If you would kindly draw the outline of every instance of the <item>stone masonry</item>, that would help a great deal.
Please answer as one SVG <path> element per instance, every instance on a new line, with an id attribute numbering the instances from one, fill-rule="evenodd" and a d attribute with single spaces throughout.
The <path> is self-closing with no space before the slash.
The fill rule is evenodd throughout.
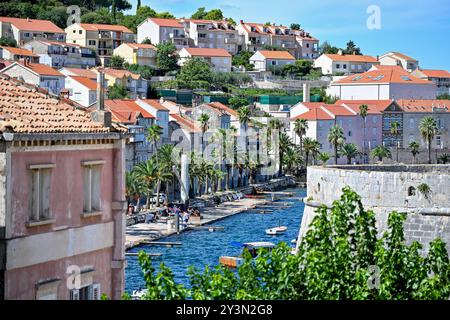
<path id="1" fill-rule="evenodd" d="M 436 238 L 440 238 L 447 243 L 447 247 L 450 251 L 450 165 L 353 165 L 350 166 L 309 167 L 307 174 L 307 194 L 299 239 L 304 235 L 315 214 L 315 208 L 323 204 L 329 206 L 341 196 L 341 191 L 345 186 L 349 186 L 361 196 L 364 207 L 375 211 L 378 231 L 386 231 L 388 214 L 394 210 L 407 213 L 407 219 L 404 226 L 407 243 L 418 241 L 424 245 L 424 250 L 428 251 L 429 243 Z M 429 194 L 425 195 L 418 190 L 419 184 L 427 184 L 430 190 Z"/>

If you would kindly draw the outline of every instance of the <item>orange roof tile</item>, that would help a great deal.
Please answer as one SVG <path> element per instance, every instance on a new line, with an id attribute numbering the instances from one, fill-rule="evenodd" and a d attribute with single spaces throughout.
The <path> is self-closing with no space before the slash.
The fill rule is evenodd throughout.
<path id="1" fill-rule="evenodd" d="M 46 40 L 45 40 L 40 39 L 36 41 L 38 41 L 42 43 L 51 45 L 64 46 L 73 47 L 88 48 L 79 44 L 73 43 L 62 42 Z"/>
<path id="2" fill-rule="evenodd" d="M 39 57 L 31 51 L 26 49 L 11 47 L 0 46 L 3 50 L 9 51 L 11 53 L 15 55 L 27 56 L 34 57 Z"/>
<path id="3" fill-rule="evenodd" d="M 144 44 L 130 43 L 126 43 L 124 44 L 134 49 L 151 49 L 156 51 L 157 49 L 154 45 L 150 44 Z"/>
<path id="4" fill-rule="evenodd" d="M 76 76 L 86 77 L 90 79 L 96 79 L 97 77 L 96 73 L 91 70 L 87 69 L 75 68 L 69 68 L 65 67 L 63 68 Z"/>
<path id="5" fill-rule="evenodd" d="M 170 27 L 179 28 L 183 28 L 185 27 L 181 24 L 179 19 L 172 19 L 154 18 L 149 18 L 147 19 L 162 27 Z"/>
<path id="6" fill-rule="evenodd" d="M 79 25 L 84 29 L 90 31 L 101 31 L 99 30 L 107 31 L 111 31 L 129 33 L 133 33 L 131 30 L 124 26 L 120 25 L 97 24 L 92 24 L 82 23 Z"/>
<path id="7" fill-rule="evenodd" d="M 390 55 L 391 55 L 401 59 L 417 62 L 418 61 L 413 58 L 404 54 L 397 52 L 391 52 L 387 54 Z"/>
<path id="8" fill-rule="evenodd" d="M 183 48 L 192 56 L 215 57 L 231 57 L 230 53 L 224 49 L 214 48 Z"/>
<path id="9" fill-rule="evenodd" d="M 162 105 L 160 100 L 158 99 L 142 99 L 142 101 L 143 101 L 152 107 L 158 110 L 163 111 L 170 111 Z"/>
<path id="10" fill-rule="evenodd" d="M 213 103 L 209 103 L 208 105 L 216 109 L 222 110 L 223 111 L 227 113 L 232 116 L 237 117 L 238 117 L 238 113 L 234 110 L 224 104 L 223 104 L 219 102 L 211 102 Z"/>
<path id="11" fill-rule="evenodd" d="M 30 70 L 35 73 L 41 75 L 53 76 L 57 76 L 64 77 L 64 75 L 58 71 L 54 69 L 49 66 L 43 64 L 33 63 L 26 63 L 22 61 L 18 61 L 20 62 L 16 62 L 16 64 L 19 64 Z"/>
<path id="12" fill-rule="evenodd" d="M 315 120 L 334 120 L 334 118 L 326 112 L 320 108 L 315 108 L 308 111 L 293 118 L 291 118 L 291 121 L 294 121 L 298 119 Z"/>
<path id="13" fill-rule="evenodd" d="M 442 109 L 445 109 L 445 112 L 450 112 L 450 100 L 434 100 L 430 99 L 426 100 L 424 99 L 412 100 L 404 99 L 400 99 L 395 101 L 401 107 L 404 112 L 410 112 L 429 113 L 433 112 L 433 108 L 439 108 L 442 113 Z"/>
<path id="14" fill-rule="evenodd" d="M 70 78 L 71 78 L 78 82 L 89 89 L 90 90 L 96 90 L 97 88 L 97 83 L 94 81 L 86 77 L 74 76 L 70 76 Z"/>
<path id="15" fill-rule="evenodd" d="M 344 105 L 351 109 L 358 114 L 359 114 L 359 109 L 360 105 L 364 104 L 368 106 L 368 114 L 380 114 L 393 103 L 393 100 L 339 100 L 334 104 L 339 105 Z"/>
<path id="16" fill-rule="evenodd" d="M 367 84 L 392 83 L 415 84 L 433 85 L 434 84 L 430 81 L 418 78 L 413 76 L 405 70 L 400 67 L 396 66 L 378 66 L 372 70 L 367 72 L 349 76 L 337 81 L 331 84 L 358 84 L 362 83 Z"/>
<path id="17" fill-rule="evenodd" d="M 99 122 L 92 122 L 90 112 L 80 108 L 76 108 L 74 104 L 68 103 L 63 100 L 59 100 L 42 92 L 34 87 L 30 85 L 21 84 L 17 81 L 0 76 L 0 132 L 11 130 L 16 133 L 87 133 L 108 132 L 111 130 Z"/>
<path id="18" fill-rule="evenodd" d="M 289 60 L 295 60 L 295 56 L 294 58 L 288 51 L 279 51 L 263 50 L 258 51 L 267 59 Z"/>
<path id="19" fill-rule="evenodd" d="M 175 122 L 185 129 L 186 129 L 190 132 L 201 132 L 201 129 L 197 127 L 193 120 L 189 119 L 186 117 L 181 116 L 177 114 L 170 114 L 171 121 L 173 121 Z"/>
<path id="20" fill-rule="evenodd" d="M 54 33 L 65 33 L 63 30 L 50 21 L 46 20 L 30 19 L 15 18 L 7 17 L 0 17 L 0 22 L 10 23 L 20 30 L 43 32 Z"/>
<path id="21" fill-rule="evenodd" d="M 332 61 L 356 62 L 375 63 L 379 63 L 376 58 L 372 57 L 373 56 L 361 55 L 349 55 L 329 54 L 325 54 L 325 56 L 329 57 Z"/>
<path id="22" fill-rule="evenodd" d="M 144 109 L 137 104 L 135 100 L 127 99 L 117 99 L 113 100 L 105 100 L 105 109 L 111 111 L 113 117 L 113 121 L 125 124 L 135 124 L 139 116 L 146 118 L 154 119 L 154 117 Z"/>
<path id="23" fill-rule="evenodd" d="M 138 74 L 133 73 L 127 70 L 123 69 L 103 68 L 104 74 L 107 75 L 111 76 L 115 78 L 119 78 L 130 77 L 136 80 L 141 78 L 142 77 Z"/>
<path id="24" fill-rule="evenodd" d="M 450 72 L 449 72 L 445 70 L 435 70 L 427 69 L 429 70 L 423 69 L 425 70 L 419 70 L 428 77 L 435 78 L 450 78 Z"/>
<path id="25" fill-rule="evenodd" d="M 356 112 L 352 110 L 350 110 L 341 105 L 327 105 L 323 107 L 322 107 L 331 113 L 336 116 L 355 116 L 356 114 Z"/>

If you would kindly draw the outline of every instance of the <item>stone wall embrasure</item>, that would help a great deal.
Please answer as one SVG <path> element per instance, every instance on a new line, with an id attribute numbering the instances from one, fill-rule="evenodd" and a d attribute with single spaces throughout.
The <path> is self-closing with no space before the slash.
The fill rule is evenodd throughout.
<path id="1" fill-rule="evenodd" d="M 428 251 L 429 243 L 436 238 L 440 238 L 447 243 L 447 247 L 450 251 L 450 165 L 355 165 L 348 166 L 309 167 L 307 174 L 307 196 L 305 200 L 305 209 L 299 235 L 299 239 L 304 235 L 315 214 L 315 208 L 322 204 L 329 206 L 341 196 L 341 191 L 345 186 L 349 186 L 361 196 L 364 207 L 372 210 L 376 213 L 377 227 L 380 232 L 386 230 L 388 214 L 394 210 L 407 213 L 407 219 L 404 225 L 405 235 L 407 242 L 417 241 L 423 244 L 424 250 Z M 416 188 L 423 183 L 427 184 L 431 191 L 427 197 Z"/>

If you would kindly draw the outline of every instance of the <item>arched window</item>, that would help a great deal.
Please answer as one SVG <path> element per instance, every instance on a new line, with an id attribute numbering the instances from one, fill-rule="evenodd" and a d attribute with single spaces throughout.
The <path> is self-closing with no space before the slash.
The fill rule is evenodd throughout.
<path id="1" fill-rule="evenodd" d="M 411 185 L 408 189 L 408 196 L 415 196 L 416 194 L 416 188 L 412 186 Z"/>

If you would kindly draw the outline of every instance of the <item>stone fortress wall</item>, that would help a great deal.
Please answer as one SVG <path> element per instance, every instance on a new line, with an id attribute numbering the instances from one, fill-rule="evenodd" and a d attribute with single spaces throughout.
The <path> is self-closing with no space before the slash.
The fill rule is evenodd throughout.
<path id="1" fill-rule="evenodd" d="M 305 234 L 315 214 L 315 209 L 322 204 L 329 206 L 341 196 L 341 191 L 345 186 L 349 186 L 361 196 L 364 207 L 375 211 L 378 231 L 386 231 L 388 214 L 394 210 L 407 213 L 407 219 L 404 224 L 406 240 L 407 242 L 418 241 L 424 245 L 424 251 L 428 250 L 429 242 L 439 237 L 447 243 L 447 248 L 450 252 L 450 165 L 347 165 L 323 167 L 308 167 L 307 178 L 307 195 L 304 200 L 305 208 L 298 240 Z M 427 197 L 416 188 L 423 183 L 429 186 L 430 192 Z"/>

